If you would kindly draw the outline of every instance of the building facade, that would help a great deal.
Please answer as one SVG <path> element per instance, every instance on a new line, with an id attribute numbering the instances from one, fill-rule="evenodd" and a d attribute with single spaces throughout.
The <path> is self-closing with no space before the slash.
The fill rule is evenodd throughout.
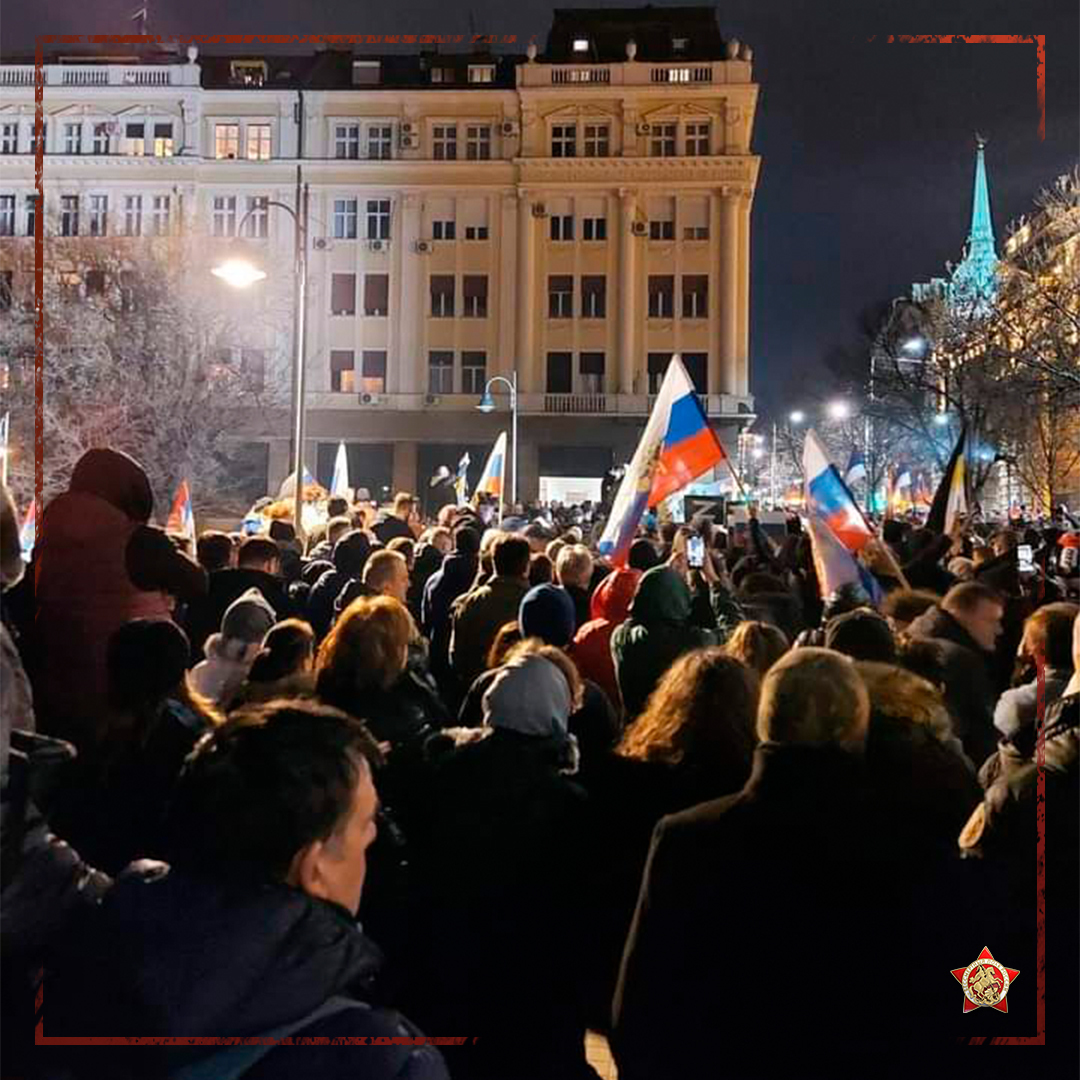
<path id="1" fill-rule="evenodd" d="M 291 273 L 294 237 L 291 217 L 264 200 L 293 204 L 298 167 L 310 194 L 306 460 L 326 483 L 339 439 L 348 444 L 353 481 L 373 491 L 426 488 L 430 474 L 469 451 L 476 471 L 498 431 L 510 427 L 507 397 L 495 386 L 496 412 L 482 415 L 475 406 L 492 376 L 516 377 L 519 409 L 519 498 L 536 498 L 543 478 L 596 478 L 630 457 L 671 354 L 680 353 L 722 438 L 731 443 L 753 416 L 749 384 L 749 286 L 751 209 L 760 163 L 750 148 L 758 92 L 749 48 L 721 38 L 712 8 L 557 11 L 545 50 L 521 56 L 429 53 L 375 57 L 330 48 L 307 56 L 205 56 L 192 47 L 123 56 L 49 56 L 44 70 L 44 229 L 52 235 L 179 235 L 197 238 L 210 268 L 243 229 L 242 243 L 274 273 Z M 0 61 L 0 264 L 17 266 L 4 252 L 32 242 L 34 222 L 34 72 L 32 61 Z M 290 471 L 289 422 L 284 414 L 264 444 L 269 489 Z M 7 269 L 7 296 L 25 291 Z"/>

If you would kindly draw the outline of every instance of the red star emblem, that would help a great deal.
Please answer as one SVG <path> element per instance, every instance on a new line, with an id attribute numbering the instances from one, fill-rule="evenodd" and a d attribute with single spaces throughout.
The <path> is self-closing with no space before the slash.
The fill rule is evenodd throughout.
<path id="1" fill-rule="evenodd" d="M 965 967 L 953 969 L 951 973 L 964 990 L 964 1003 L 963 1010 L 965 1014 L 981 1007 L 990 1007 L 1002 1012 L 1008 1013 L 1006 993 L 1019 974 L 1018 970 L 1008 968 L 994 959 L 988 948 L 984 947 L 976 960 Z"/>

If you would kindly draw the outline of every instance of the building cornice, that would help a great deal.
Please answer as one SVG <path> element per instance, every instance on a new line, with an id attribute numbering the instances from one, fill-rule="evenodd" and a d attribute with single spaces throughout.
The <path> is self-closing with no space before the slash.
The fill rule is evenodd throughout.
<path id="1" fill-rule="evenodd" d="M 705 157 L 573 158 L 540 158 L 514 159 L 522 184 L 547 184 L 592 182 L 610 184 L 661 183 L 683 183 L 755 185 L 760 167 L 760 157 L 753 155 Z"/>

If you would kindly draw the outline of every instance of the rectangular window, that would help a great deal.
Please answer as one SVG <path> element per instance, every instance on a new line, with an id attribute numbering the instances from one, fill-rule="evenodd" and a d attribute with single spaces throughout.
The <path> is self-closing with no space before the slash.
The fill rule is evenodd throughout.
<path id="1" fill-rule="evenodd" d="M 101 194 L 89 196 L 89 232 L 92 237 L 105 237 L 108 233 L 107 221 L 108 217 L 108 195 Z"/>
<path id="2" fill-rule="evenodd" d="M 170 231 L 170 215 L 171 207 L 170 196 L 166 195 L 153 196 L 153 231 L 155 236 L 167 236 Z"/>
<path id="3" fill-rule="evenodd" d="M 470 84 L 487 83 L 491 83 L 494 81 L 495 69 L 495 65 L 479 64 L 470 64 L 468 67 L 468 81 Z"/>
<path id="4" fill-rule="evenodd" d="M 434 240 L 455 240 L 455 222 L 451 220 L 432 221 L 432 235 Z"/>
<path id="5" fill-rule="evenodd" d="M 71 155 L 76 155 L 81 153 L 82 140 L 82 122 L 66 123 L 64 126 L 64 153 Z"/>
<path id="6" fill-rule="evenodd" d="M 659 393 L 664 378 L 672 356 L 671 352 L 649 352 L 647 359 L 648 395 L 655 395 Z"/>
<path id="7" fill-rule="evenodd" d="M 358 159 L 360 146 L 360 125 L 344 124 L 335 126 L 335 157 L 339 159 Z"/>
<path id="8" fill-rule="evenodd" d="M 569 214 L 565 215 L 554 215 L 550 217 L 550 239 L 558 241 L 564 241 L 573 240 L 574 236 L 573 220 L 573 215 Z"/>
<path id="9" fill-rule="evenodd" d="M 588 394 L 604 394 L 605 356 L 604 352 L 582 352 L 579 357 L 579 367 L 581 386 L 581 392 Z"/>
<path id="10" fill-rule="evenodd" d="M 356 314 L 356 275 L 352 273 L 333 273 L 331 277 L 331 315 L 351 316 Z"/>
<path id="11" fill-rule="evenodd" d="M 486 369 L 486 353 L 482 351 L 463 351 L 461 355 L 462 365 L 462 393 L 469 395 L 482 395 L 487 382 Z"/>
<path id="12" fill-rule="evenodd" d="M 431 275 L 429 282 L 431 301 L 431 317 L 452 317 L 454 313 L 455 284 L 453 275 Z"/>
<path id="13" fill-rule="evenodd" d="M 361 392 L 372 394 L 383 394 L 386 390 L 387 352 L 379 350 L 364 350 L 362 356 L 362 367 Z"/>
<path id="14" fill-rule="evenodd" d="M 331 392 L 353 393 L 355 389 L 355 361 L 354 352 L 350 350 L 331 350 L 330 355 L 331 383 Z"/>
<path id="15" fill-rule="evenodd" d="M 679 220 L 683 230 L 683 237 L 687 240 L 704 240 L 709 238 L 709 200 L 707 196 L 689 196 L 681 199 L 679 206 Z"/>
<path id="16" fill-rule="evenodd" d="M 267 196 L 247 196 L 245 211 L 247 218 L 245 234 L 248 238 L 266 239 L 268 235 L 269 208 Z"/>
<path id="17" fill-rule="evenodd" d="M 676 149 L 677 123 L 672 122 L 668 123 L 653 123 L 652 128 L 650 151 L 651 156 L 675 156 Z"/>
<path id="18" fill-rule="evenodd" d="M 390 160 L 392 155 L 392 125 L 384 124 L 370 125 L 367 129 L 367 158 L 375 160 Z"/>
<path id="19" fill-rule="evenodd" d="M 697 393 L 702 394 L 708 394 L 707 367 L 707 353 L 683 353 L 681 357 Z"/>
<path id="20" fill-rule="evenodd" d="M 95 123 L 93 126 L 93 153 L 97 155 L 107 155 L 110 151 L 110 125 L 107 123 Z"/>
<path id="21" fill-rule="evenodd" d="M 0 236 L 15 236 L 15 213 L 16 197 L 12 194 L 0 195 Z"/>
<path id="22" fill-rule="evenodd" d="M 682 317 L 688 319 L 702 319 L 708 317 L 708 275 L 682 275 Z"/>
<path id="23" fill-rule="evenodd" d="M 138 195 L 130 195 L 125 197 L 125 217 L 124 236 L 142 236 L 142 197 Z"/>
<path id="24" fill-rule="evenodd" d="M 124 153 L 130 156 L 145 156 L 145 123 L 125 123 L 125 138 Z"/>
<path id="25" fill-rule="evenodd" d="M 433 125 L 433 154 L 434 160 L 456 160 L 457 154 L 457 130 L 456 125 Z"/>
<path id="26" fill-rule="evenodd" d="M 573 278 L 569 275 L 551 275 L 548 279 L 549 309 L 549 318 L 573 318 Z"/>
<path id="27" fill-rule="evenodd" d="M 220 159 L 236 159 L 239 155 L 239 143 L 240 131 L 239 124 L 230 123 L 226 124 L 216 124 L 215 129 L 215 158 Z"/>
<path id="28" fill-rule="evenodd" d="M 388 315 L 389 297 L 389 275 L 384 273 L 370 273 L 365 275 L 364 284 L 364 316 L 384 317 Z"/>
<path id="29" fill-rule="evenodd" d="M 552 126 L 551 153 L 552 158 L 571 158 L 576 156 L 576 124 L 556 124 Z"/>
<path id="30" fill-rule="evenodd" d="M 390 227 L 391 201 L 387 199 L 367 200 L 367 239 L 390 239 Z"/>
<path id="31" fill-rule="evenodd" d="M 489 160 L 491 156 L 491 127 L 487 125 L 466 125 L 466 160 Z"/>
<path id="32" fill-rule="evenodd" d="M 710 152 L 710 124 L 709 120 L 687 122 L 685 132 L 685 154 L 689 156 L 708 156 Z"/>
<path id="33" fill-rule="evenodd" d="M 37 195 L 28 195 L 25 202 L 26 222 L 26 236 L 34 236 L 36 228 L 37 200 Z"/>
<path id="34" fill-rule="evenodd" d="M 486 318 L 488 314 L 488 275 L 463 275 L 463 286 L 464 316 L 472 318 Z"/>
<path id="35" fill-rule="evenodd" d="M 60 201 L 61 206 L 60 229 L 61 236 L 68 237 L 74 237 L 79 235 L 79 197 L 75 195 L 62 195 Z"/>
<path id="36" fill-rule="evenodd" d="M 154 137 L 154 157 L 172 157 L 174 152 L 173 133 L 173 124 L 170 122 L 154 123 L 153 131 Z"/>
<path id="37" fill-rule="evenodd" d="M 672 318 L 674 313 L 674 277 L 670 275 L 649 275 L 648 280 L 648 317 L 653 318 Z"/>
<path id="38" fill-rule="evenodd" d="M 453 393 L 453 374 L 454 364 L 452 351 L 431 351 L 429 355 L 429 393 L 435 395 L 448 395 Z"/>
<path id="39" fill-rule="evenodd" d="M 610 125 L 606 124 L 585 124 L 584 129 L 584 153 L 586 157 L 606 157 L 610 155 Z"/>
<path id="40" fill-rule="evenodd" d="M 0 275 L 0 310 L 6 311 L 11 309 L 13 301 L 13 270 L 1 270 Z M 0 389 L 7 390 L 10 384 L 10 370 L 6 361 L 3 367 L 3 377 L 0 381 Z"/>
<path id="41" fill-rule="evenodd" d="M 547 355 L 546 392 L 550 394 L 569 394 L 573 392 L 572 367 L 572 354 L 568 352 L 549 352 Z"/>
<path id="42" fill-rule="evenodd" d="M 584 275 L 582 279 L 582 318 L 606 318 L 606 277 L 602 275 Z"/>
<path id="43" fill-rule="evenodd" d="M 29 126 L 29 144 L 28 153 L 35 154 L 37 149 L 36 128 L 36 123 L 32 122 Z M 47 134 L 48 128 L 47 121 L 42 120 L 42 139 L 43 153 L 46 152 L 47 144 Z"/>
<path id="44" fill-rule="evenodd" d="M 214 196 L 213 201 L 212 235 L 216 237 L 234 237 L 236 228 L 237 200 L 235 196 Z"/>
<path id="45" fill-rule="evenodd" d="M 241 349 L 240 369 L 241 377 L 247 388 L 252 391 L 261 392 L 265 386 L 266 352 L 261 349 Z"/>
<path id="46" fill-rule="evenodd" d="M 446 67 L 432 67 L 431 74 L 431 83 L 451 84 L 456 82 L 456 74 L 455 69 Z"/>
<path id="47" fill-rule="evenodd" d="M 602 217 L 588 217 L 583 219 L 583 240 L 588 241 L 601 241 L 606 240 L 606 218 Z"/>
<path id="48" fill-rule="evenodd" d="M 467 225 L 465 228 L 465 240 L 487 240 L 489 237 L 488 225 Z"/>
<path id="49" fill-rule="evenodd" d="M 333 236 L 337 239 L 356 239 L 358 226 L 358 203 L 356 199 L 335 199 L 334 204 L 333 227 Z"/>
<path id="50" fill-rule="evenodd" d="M 651 240 L 670 240 L 674 239 L 674 220 L 654 220 L 649 220 L 649 235 Z"/>
<path id="51" fill-rule="evenodd" d="M 257 124 L 248 124 L 246 130 L 246 156 L 248 160 L 262 161 L 271 160 L 271 125 L 263 123 Z"/>
<path id="52" fill-rule="evenodd" d="M 18 150 L 18 124 L 14 123 L 5 123 L 0 126 L 0 154 L 15 154 Z"/>

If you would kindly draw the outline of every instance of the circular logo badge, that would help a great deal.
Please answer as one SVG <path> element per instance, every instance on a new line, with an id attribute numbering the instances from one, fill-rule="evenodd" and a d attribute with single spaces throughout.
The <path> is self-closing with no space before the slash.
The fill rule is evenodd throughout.
<path id="1" fill-rule="evenodd" d="M 1005 998 L 1010 982 L 1008 972 L 1001 964 L 992 959 L 980 959 L 969 965 L 965 970 L 961 983 L 966 997 L 974 1004 L 980 1006 L 994 1006 Z"/>

